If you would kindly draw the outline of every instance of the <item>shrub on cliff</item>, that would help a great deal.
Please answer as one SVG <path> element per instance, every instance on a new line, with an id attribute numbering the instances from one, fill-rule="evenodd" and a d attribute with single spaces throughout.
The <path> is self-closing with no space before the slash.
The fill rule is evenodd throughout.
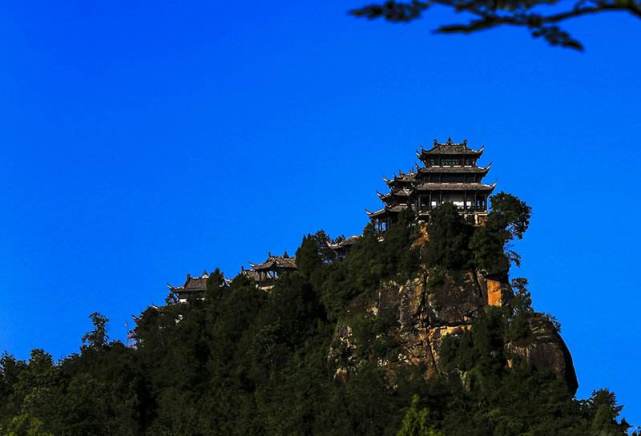
<path id="1" fill-rule="evenodd" d="M 431 267 L 441 268 L 447 270 L 461 270 L 471 267 L 473 258 L 470 249 L 470 239 L 474 230 L 473 226 L 466 222 L 459 213 L 457 207 L 450 203 L 446 203 L 432 210 L 428 224 L 428 230 L 429 240 L 422 253 L 424 262 Z"/>

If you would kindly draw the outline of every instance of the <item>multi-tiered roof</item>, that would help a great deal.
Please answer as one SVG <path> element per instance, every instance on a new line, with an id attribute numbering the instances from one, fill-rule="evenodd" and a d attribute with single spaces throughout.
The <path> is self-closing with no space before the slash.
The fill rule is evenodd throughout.
<path id="1" fill-rule="evenodd" d="M 416 155 L 424 165 L 406 173 L 401 172 L 392 179 L 384 179 L 390 190 L 387 194 L 378 193 L 379 198 L 384 202 L 384 208 L 367 214 L 380 231 L 385 230 L 398 214 L 410 207 L 420 219 L 425 219 L 432 209 L 446 202 L 454 203 L 463 215 L 478 224 L 482 222 L 487 214 L 487 198 L 496 186 L 481 182 L 491 167 L 478 167 L 477 162 L 483 152 L 483 148 L 476 150 L 469 148 L 465 139 L 462 143 L 454 143 L 450 138 L 444 144 L 435 140 L 431 149 L 420 148 Z"/>

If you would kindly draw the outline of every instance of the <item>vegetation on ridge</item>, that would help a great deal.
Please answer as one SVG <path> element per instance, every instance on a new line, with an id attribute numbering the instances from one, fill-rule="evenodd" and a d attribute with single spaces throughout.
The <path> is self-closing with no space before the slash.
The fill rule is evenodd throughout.
<path id="1" fill-rule="evenodd" d="M 508 245 L 526 231 L 530 213 L 528 206 L 513 196 L 497 194 L 486 227 L 474 227 L 464 222 L 451 204 L 434 211 L 429 227 L 429 242 L 421 248 L 415 243 L 421 230 L 409 212 L 390 228 L 382 241 L 370 225 L 345 258 L 338 261 L 327 247 L 328 236 L 322 232 L 304 237 L 296 256 L 298 270 L 283 276 L 269 293 L 259 290 L 252 281 L 240 274 L 227 286 L 219 270 L 209 276 L 206 300 L 148 308 L 139 316 L 132 334 L 133 348 L 108 338 L 104 316 L 92 314 L 93 330 L 84 336 L 81 350 L 57 363 L 44 350 L 34 350 L 28 362 L 4 355 L 0 361 L 0 433 L 14 435 L 84 435 L 105 434 L 132 435 L 279 435 L 283 434 L 318 435 L 386 434 L 413 435 L 553 435 L 626 434 L 627 424 L 618 418 L 620 409 L 612 392 L 596 391 L 588 400 L 576 400 L 563 382 L 549 372 L 539 371 L 517 362 L 508 369 L 505 342 L 523 339 L 529 334 L 528 321 L 534 314 L 524 279 L 515 281 L 513 298 L 504 308 L 489 308 L 476 319 L 468 333 L 447 336 L 442 352 L 443 374 L 427 380 L 419 367 L 408 366 L 398 368 L 391 383 L 388 372 L 378 364 L 378 356 L 392 356 L 396 341 L 385 334 L 396 319 L 382 314 L 374 319 L 364 317 L 354 328 L 354 340 L 361 344 L 358 371 L 345 382 L 337 382 L 327 355 L 339 320 L 360 315 L 346 312 L 354 299 L 376 292 L 382 282 L 393 279 L 400 283 L 426 268 L 446 273 L 466 269 L 481 269 L 490 274 L 507 274 L 510 262 L 518 259 Z"/>

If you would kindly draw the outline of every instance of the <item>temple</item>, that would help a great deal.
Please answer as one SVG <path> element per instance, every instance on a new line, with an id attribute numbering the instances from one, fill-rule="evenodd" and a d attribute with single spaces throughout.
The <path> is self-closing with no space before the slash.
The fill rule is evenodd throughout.
<path id="1" fill-rule="evenodd" d="M 481 182 L 489 170 L 491 166 L 481 167 L 476 163 L 483 153 L 483 148 L 476 150 L 469 148 L 465 139 L 462 143 L 455 143 L 450 138 L 444 144 L 435 140 L 432 147 L 428 150 L 421 147 L 416 155 L 424 165 L 406 173 L 401 172 L 391 180 L 384 179 L 390 190 L 387 194 L 377 194 L 384 204 L 382 209 L 367 213 L 378 231 L 385 231 L 403 210 L 411 208 L 420 220 L 427 220 L 431 210 L 447 202 L 454 204 L 465 218 L 476 225 L 484 223 L 487 217 L 488 199 L 496 184 L 485 184 Z"/>
<path id="2" fill-rule="evenodd" d="M 181 286 L 175 287 L 177 286 L 168 285 L 171 293 L 175 298 L 175 302 L 184 303 L 196 299 L 204 299 L 207 286 L 207 281 L 210 275 L 206 272 L 198 277 L 193 277 L 188 273 L 185 283 Z"/>
<path id="3" fill-rule="evenodd" d="M 335 241 L 328 241 L 327 246 L 334 254 L 336 259 L 339 260 L 344 259 L 353 246 L 361 240 L 361 236 L 356 235 L 346 238 L 342 237 Z"/>
<path id="4" fill-rule="evenodd" d="M 279 276 L 286 272 L 293 271 L 297 269 L 295 257 L 290 257 L 285 253 L 281 256 L 274 256 L 269 254 L 267 259 L 263 263 L 255 264 L 251 263 L 251 268 L 247 270 L 242 269 L 241 273 L 250 278 L 256 281 L 257 286 L 261 289 L 267 291 L 272 289 Z"/>
<path id="5" fill-rule="evenodd" d="M 391 180 L 385 179 L 390 191 L 385 194 L 377 194 L 385 206 L 379 210 L 367 213 L 378 232 L 385 232 L 402 211 L 411 209 L 420 221 L 426 221 L 429 217 L 431 210 L 446 202 L 456 206 L 463 218 L 476 225 L 481 225 L 485 222 L 488 212 L 488 198 L 495 188 L 495 184 L 484 184 L 483 179 L 489 171 L 490 166 L 481 167 L 477 163 L 483 152 L 483 148 L 475 150 L 468 147 L 467 140 L 457 144 L 449 138 L 444 144 L 435 140 L 431 149 L 420 148 L 416 155 L 423 164 L 408 172 L 401 172 Z M 249 269 L 241 268 L 241 274 L 255 281 L 257 288 L 269 292 L 282 274 L 297 270 L 296 259 L 285 254 L 276 257 L 270 253 L 264 262 L 255 264 L 251 263 Z M 206 271 L 201 276 L 193 277 L 189 275 L 182 286 L 169 286 L 174 301 L 182 303 L 205 298 L 209 276 Z M 326 257 L 326 263 L 343 259 L 362 236 L 353 236 L 348 238 L 340 237 L 333 241 L 326 241 L 326 247 L 334 254 Z M 224 279 L 225 285 L 229 287 L 229 281 Z"/>

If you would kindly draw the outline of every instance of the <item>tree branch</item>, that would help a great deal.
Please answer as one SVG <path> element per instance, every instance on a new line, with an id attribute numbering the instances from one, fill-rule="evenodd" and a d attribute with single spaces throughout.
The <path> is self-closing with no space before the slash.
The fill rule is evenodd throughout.
<path id="1" fill-rule="evenodd" d="M 567 20 L 607 12 L 626 12 L 641 20 L 641 0 L 578 0 L 571 9 L 555 13 L 546 14 L 536 11 L 542 7 L 556 5 L 558 0 L 439 0 L 400 2 L 390 0 L 380 4 L 373 4 L 349 12 L 353 15 L 373 19 L 381 18 L 394 22 L 407 22 L 420 18 L 429 7 L 436 5 L 451 8 L 457 12 L 469 13 L 477 17 L 467 23 L 442 25 L 436 28 L 436 33 L 463 33 L 467 34 L 506 25 L 528 28 L 534 37 L 541 37 L 551 44 L 581 50 L 583 46 L 567 32 L 560 28 L 558 24 Z"/>

